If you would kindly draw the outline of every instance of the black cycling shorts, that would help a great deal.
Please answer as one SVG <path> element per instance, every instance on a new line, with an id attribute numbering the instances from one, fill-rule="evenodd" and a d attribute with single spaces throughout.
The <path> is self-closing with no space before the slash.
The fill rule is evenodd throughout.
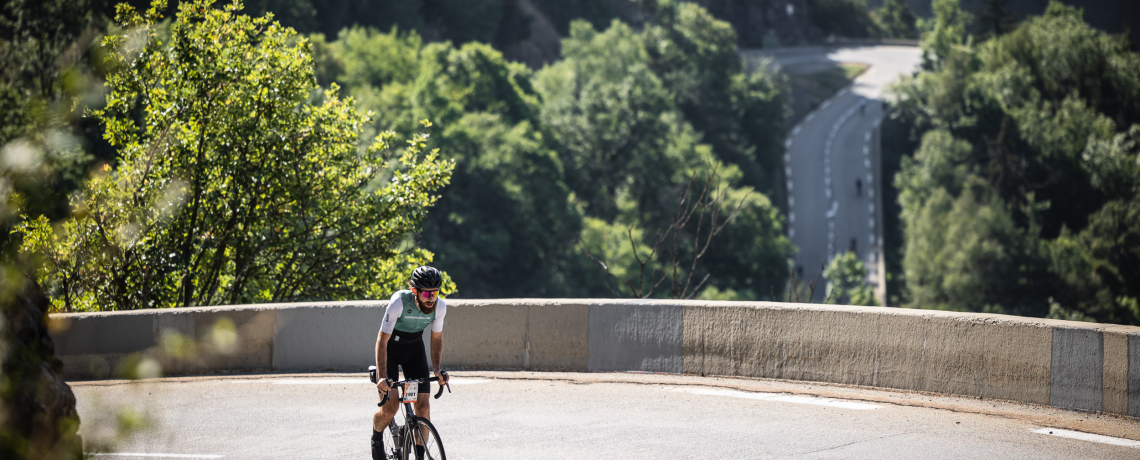
<path id="1" fill-rule="evenodd" d="M 430 371 L 425 350 L 423 340 L 407 340 L 408 335 L 402 333 L 400 341 L 395 341 L 396 333 L 387 341 L 387 378 L 393 381 L 399 380 L 399 370 L 397 366 L 402 367 L 404 380 L 426 378 L 430 376 Z M 420 386 L 419 393 L 430 393 L 430 384 Z"/>

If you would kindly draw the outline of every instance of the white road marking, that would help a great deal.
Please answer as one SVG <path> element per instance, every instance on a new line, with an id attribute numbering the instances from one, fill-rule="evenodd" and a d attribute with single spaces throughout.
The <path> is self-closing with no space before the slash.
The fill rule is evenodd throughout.
<path id="1" fill-rule="evenodd" d="M 790 239 L 794 239 L 795 237 L 795 231 L 794 227 L 790 227 L 789 230 L 789 237 Z"/>
<path id="2" fill-rule="evenodd" d="M 786 162 L 790 162 L 791 158 L 790 152 L 784 154 L 784 161 Z"/>
<path id="3" fill-rule="evenodd" d="M 700 388 L 671 388 L 667 391 L 677 391 L 701 395 L 716 396 L 724 396 L 745 399 L 813 405 L 845 409 L 860 410 L 871 410 L 880 408 L 883 406 L 834 399 L 789 395 L 740 391 L 736 390 Z"/>
<path id="4" fill-rule="evenodd" d="M 867 131 L 864 136 L 864 140 L 865 142 L 869 142 L 871 137 L 871 132 Z"/>
<path id="5" fill-rule="evenodd" d="M 875 225 L 875 221 L 874 218 L 869 218 L 869 227 L 870 229 L 874 229 Z"/>
<path id="6" fill-rule="evenodd" d="M 805 122 L 809 122 L 814 118 L 815 114 L 814 112 L 810 113 L 809 113 L 805 120 Z"/>
<path id="7" fill-rule="evenodd" d="M 785 148 L 789 148 L 790 149 L 792 145 L 792 140 L 791 138 L 787 138 L 785 142 Z"/>
<path id="8" fill-rule="evenodd" d="M 798 135 L 801 130 L 802 126 L 797 124 L 793 130 L 793 136 L 796 135 Z"/>
<path id="9" fill-rule="evenodd" d="M 1127 447 L 1140 448 L 1140 441 L 1136 441 L 1127 439 L 1060 429 L 1048 428 L 1033 430 L 1034 433 L 1042 434 L 1080 440 L 1100 443 Z"/>
<path id="10" fill-rule="evenodd" d="M 793 196 L 789 196 L 788 201 L 789 199 L 789 207 L 794 207 L 795 205 L 795 201 Z"/>
<path id="11" fill-rule="evenodd" d="M 820 110 L 824 109 L 830 105 L 831 101 L 830 99 L 823 102 L 820 108 Z"/>
<path id="12" fill-rule="evenodd" d="M 838 94 L 837 92 L 836 98 L 841 97 L 847 93 L 848 92 L 848 88 L 843 88 Z"/>
<path id="13" fill-rule="evenodd" d="M 795 213 L 796 212 L 792 211 L 790 212 L 789 213 L 789 221 L 794 224 L 795 222 Z"/>
<path id="14" fill-rule="evenodd" d="M 212 459 L 223 458 L 223 455 L 197 454 L 172 454 L 150 453 L 93 453 L 87 455 L 96 456 L 123 457 L 146 457 L 169 458 L 185 458 L 208 459 Z"/>
<path id="15" fill-rule="evenodd" d="M 869 206 L 869 212 L 873 214 L 875 211 L 875 205 L 872 203 L 870 203 Z"/>
<path id="16" fill-rule="evenodd" d="M 786 166 L 786 174 L 788 177 L 792 176 L 792 169 L 790 166 Z"/>
<path id="17" fill-rule="evenodd" d="M 870 198 L 874 198 L 874 191 L 872 188 L 868 188 L 869 196 Z"/>
<path id="18" fill-rule="evenodd" d="M 316 385 L 339 384 L 366 384 L 373 385 L 366 375 L 359 378 L 308 378 L 286 379 L 253 379 L 229 380 L 228 383 L 239 384 L 263 384 L 286 385 Z"/>
<path id="19" fill-rule="evenodd" d="M 311 385 L 334 384 L 348 384 L 361 383 L 373 385 L 367 377 L 357 379 L 347 379 L 325 378 L 297 379 L 290 379 L 276 380 L 271 383 L 277 385 Z"/>
<path id="20" fill-rule="evenodd" d="M 871 167 L 871 163 L 868 158 L 867 160 L 865 157 L 864 162 L 864 164 L 865 168 L 870 169 Z"/>
<path id="21" fill-rule="evenodd" d="M 230 380 L 229 383 L 240 384 L 255 384 L 259 383 L 263 384 L 286 385 L 324 385 L 347 384 L 362 384 L 375 385 L 366 377 L 359 378 L 308 378 L 286 379 L 260 379 L 238 380 Z M 452 385 L 475 384 L 490 381 L 486 379 L 460 379 L 452 378 L 448 384 Z"/>
<path id="22" fill-rule="evenodd" d="M 869 238 L 869 242 L 872 246 L 875 244 L 876 240 L 874 235 L 869 235 L 868 240 Z M 875 254 L 873 251 L 871 254 Z M 873 261 L 873 256 L 872 259 Z"/>
<path id="23" fill-rule="evenodd" d="M 480 384 L 485 383 L 491 381 L 488 379 L 456 379 L 452 378 L 448 383 L 450 385 L 457 385 Z"/>

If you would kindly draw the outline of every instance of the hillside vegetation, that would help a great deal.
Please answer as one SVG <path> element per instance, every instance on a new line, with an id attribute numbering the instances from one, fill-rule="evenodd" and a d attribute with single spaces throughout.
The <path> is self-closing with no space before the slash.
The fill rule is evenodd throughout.
<path id="1" fill-rule="evenodd" d="M 1128 38 L 1095 31 L 1082 20 L 1082 10 L 1053 1 L 1042 16 L 1029 18 L 1011 31 L 980 42 L 965 33 L 971 17 L 961 10 L 956 0 L 935 0 L 936 17 L 925 25 L 923 35 L 924 71 L 894 87 L 901 119 L 911 126 L 920 145 L 912 157 L 904 158 L 894 186 L 898 189 L 904 240 L 904 301 L 912 306 L 1140 324 L 1140 196 L 1140 55 L 1132 51 Z"/>

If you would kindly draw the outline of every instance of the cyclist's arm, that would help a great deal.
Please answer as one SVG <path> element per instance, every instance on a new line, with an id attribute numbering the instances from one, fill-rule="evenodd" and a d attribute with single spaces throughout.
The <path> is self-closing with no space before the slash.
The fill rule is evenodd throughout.
<path id="1" fill-rule="evenodd" d="M 440 371 L 441 369 L 440 365 L 442 358 L 442 351 L 443 345 L 442 336 L 442 332 L 431 331 L 431 360 L 433 372 L 440 379 L 440 383 L 443 384 L 447 383 L 447 378 L 441 375 Z"/>
<path id="2" fill-rule="evenodd" d="M 387 343 L 393 332 L 395 323 L 398 318 L 402 309 L 402 303 L 398 292 L 392 296 L 389 305 L 385 308 L 384 318 L 377 338 L 377 342 L 375 348 L 375 358 L 377 370 L 379 374 L 381 384 L 378 384 L 378 389 L 384 391 L 387 387 L 386 381 L 387 375 L 386 359 L 387 355 L 386 349 Z"/>
<path id="3" fill-rule="evenodd" d="M 387 357 L 386 347 L 391 334 L 380 331 L 378 334 L 375 350 L 375 356 L 376 366 L 379 378 L 378 390 L 379 389 L 383 391 L 387 386 L 386 382 L 387 378 L 386 355 Z"/>

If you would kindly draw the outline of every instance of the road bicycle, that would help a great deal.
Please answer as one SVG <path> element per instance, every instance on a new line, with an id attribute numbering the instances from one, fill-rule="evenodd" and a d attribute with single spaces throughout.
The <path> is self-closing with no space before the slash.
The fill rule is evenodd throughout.
<path id="1" fill-rule="evenodd" d="M 443 445 L 433 424 L 427 419 L 416 415 L 413 406 L 418 397 L 420 385 L 438 381 L 437 377 L 419 379 L 411 379 L 390 383 L 390 387 L 396 390 L 402 406 L 405 424 L 396 424 L 397 415 L 393 417 L 384 433 L 385 458 L 392 460 L 446 460 Z M 378 383 L 379 376 L 375 366 L 369 366 L 370 381 Z M 442 394 L 445 387 L 451 392 L 449 384 L 443 384 L 433 398 L 438 399 Z M 388 401 L 390 393 L 384 395 L 378 406 L 382 407 Z M 444 371 L 440 373 L 446 377 L 448 373 Z M 416 447 L 422 447 L 422 452 Z"/>

